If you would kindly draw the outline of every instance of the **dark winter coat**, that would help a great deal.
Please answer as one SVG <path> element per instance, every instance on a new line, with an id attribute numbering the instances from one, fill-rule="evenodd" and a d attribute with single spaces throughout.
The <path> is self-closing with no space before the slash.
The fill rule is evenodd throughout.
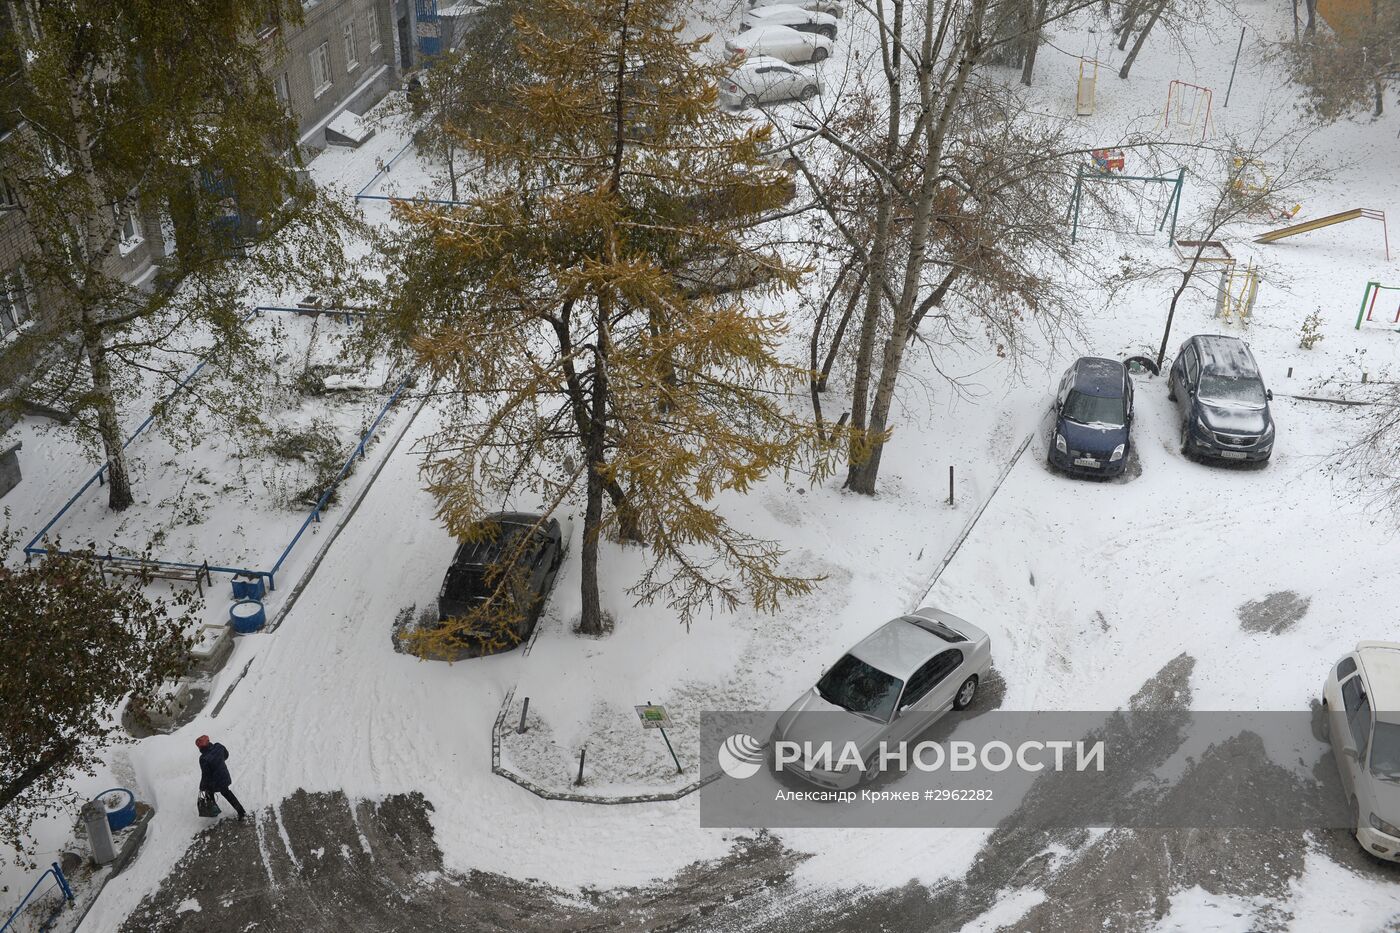
<path id="1" fill-rule="evenodd" d="M 205 792 L 213 792 L 227 790 L 231 784 L 231 776 L 226 764 L 228 757 L 228 750 L 220 743 L 212 743 L 201 751 L 199 758 L 201 773 L 200 791 Z"/>

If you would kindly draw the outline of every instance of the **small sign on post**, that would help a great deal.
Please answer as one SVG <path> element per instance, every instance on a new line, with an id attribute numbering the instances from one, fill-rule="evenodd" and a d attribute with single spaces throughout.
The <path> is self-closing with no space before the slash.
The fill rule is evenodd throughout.
<path id="1" fill-rule="evenodd" d="M 648 700 L 648 704 L 635 706 L 639 718 L 644 729 L 655 729 L 659 730 L 676 766 L 678 774 L 683 773 L 683 769 L 665 731 L 665 727 L 671 723 L 669 716 L 663 706 L 653 705 Z"/>

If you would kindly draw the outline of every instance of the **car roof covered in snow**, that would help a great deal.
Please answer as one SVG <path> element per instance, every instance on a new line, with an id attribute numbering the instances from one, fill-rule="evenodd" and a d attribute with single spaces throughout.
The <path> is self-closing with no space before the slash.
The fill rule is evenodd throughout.
<path id="1" fill-rule="evenodd" d="M 835 18 L 828 14 L 807 10 L 791 4 L 772 4 L 749 9 L 745 14 L 752 22 L 777 22 L 780 18 L 789 16 L 815 23 L 835 23 Z"/>
<path id="2" fill-rule="evenodd" d="M 802 37 L 802 33 L 787 25 L 774 23 L 765 23 L 755 26 L 736 37 L 726 41 L 730 43 L 741 43 L 760 37 L 768 36 L 777 37 Z"/>
<path id="3" fill-rule="evenodd" d="M 792 68 L 788 63 L 776 57 L 767 55 L 754 55 L 745 59 L 735 67 L 735 71 L 746 70 L 754 70 L 760 67 L 780 66 L 786 68 Z"/>
<path id="4" fill-rule="evenodd" d="M 1073 389 L 1085 395 L 1114 398 L 1121 397 L 1124 393 L 1124 384 L 1126 377 L 1126 368 L 1122 363 L 1111 359 L 1092 357 L 1083 357 L 1076 362 Z"/>
<path id="5" fill-rule="evenodd" d="M 1382 642 L 1361 642 L 1356 651 L 1365 675 L 1372 708 L 1383 721 L 1400 722 L 1400 643 Z"/>
<path id="6" fill-rule="evenodd" d="M 1203 369 L 1222 375 L 1234 375 L 1251 376 L 1258 375 L 1258 367 L 1247 345 L 1239 338 L 1226 335 L 1196 335 L 1193 339 L 1200 354 Z"/>
<path id="7" fill-rule="evenodd" d="M 848 653 L 892 676 L 906 680 L 922 663 L 951 646 L 946 640 L 918 626 L 906 618 L 902 617 L 888 622 L 850 649 Z"/>

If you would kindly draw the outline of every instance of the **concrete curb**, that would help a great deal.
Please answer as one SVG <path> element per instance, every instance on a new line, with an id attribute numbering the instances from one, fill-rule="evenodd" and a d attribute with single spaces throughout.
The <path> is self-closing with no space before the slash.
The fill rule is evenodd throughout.
<path id="1" fill-rule="evenodd" d="M 514 783 L 538 797 L 547 800 L 606 805 L 649 803 L 679 800 L 719 778 L 721 773 L 717 772 L 670 792 L 606 797 L 551 791 L 504 767 L 500 762 L 500 739 L 506 715 L 512 705 L 515 692 L 513 687 L 506 695 L 493 725 L 491 749 L 492 755 L 492 772 Z"/>
<path id="2" fill-rule="evenodd" d="M 968 521 L 940 562 L 929 581 L 922 598 L 910 608 L 915 610 L 925 604 L 928 597 L 941 575 L 951 562 L 970 535 L 974 527 L 1034 438 L 1036 431 L 1031 431 L 1023 440 L 1010 460 L 1002 470 L 989 494 Z"/>
<path id="3" fill-rule="evenodd" d="M 421 399 L 359 490 L 347 511 L 332 528 L 330 533 L 287 597 L 264 632 L 273 633 L 281 624 L 311 580 L 342 531 L 347 527 L 383 470 L 392 457 L 433 394 L 432 387 Z M 257 656 L 253 655 L 212 710 L 211 719 L 217 717 L 237 686 L 247 674 Z"/>
<path id="4" fill-rule="evenodd" d="M 720 777 L 721 773 L 717 772 L 671 792 L 613 797 L 603 797 L 551 791 L 506 768 L 501 763 L 500 742 L 506 716 L 513 703 L 515 687 L 506 694 L 493 725 L 491 736 L 491 769 L 493 773 L 514 783 L 538 797 L 548 800 L 607 805 L 630 804 L 669 801 L 681 799 Z M 925 600 L 941 575 L 965 542 L 976 524 L 1036 435 L 1033 430 L 1026 436 L 999 475 L 991 491 L 968 521 L 935 570 L 924 593 Z M 924 604 L 922 599 L 913 608 Z"/>

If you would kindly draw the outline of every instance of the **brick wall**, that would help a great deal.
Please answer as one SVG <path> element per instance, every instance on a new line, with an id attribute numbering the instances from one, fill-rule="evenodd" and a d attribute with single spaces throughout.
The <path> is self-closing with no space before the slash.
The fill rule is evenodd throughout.
<path id="1" fill-rule="evenodd" d="M 324 144 L 324 134 L 316 129 L 328 117 L 345 106 L 358 114 L 378 100 L 397 80 L 393 59 L 394 42 L 391 30 L 391 9 L 389 0 L 318 0 L 305 6 L 303 24 L 295 29 L 283 28 L 264 36 L 266 72 L 287 96 L 301 136 L 310 135 L 304 143 L 315 148 Z M 317 82 L 312 58 L 323 45 L 328 66 L 328 82 Z M 353 25 L 355 62 L 348 61 L 345 33 L 346 25 Z M 386 66 L 390 66 L 368 87 L 360 90 L 367 80 Z"/>

